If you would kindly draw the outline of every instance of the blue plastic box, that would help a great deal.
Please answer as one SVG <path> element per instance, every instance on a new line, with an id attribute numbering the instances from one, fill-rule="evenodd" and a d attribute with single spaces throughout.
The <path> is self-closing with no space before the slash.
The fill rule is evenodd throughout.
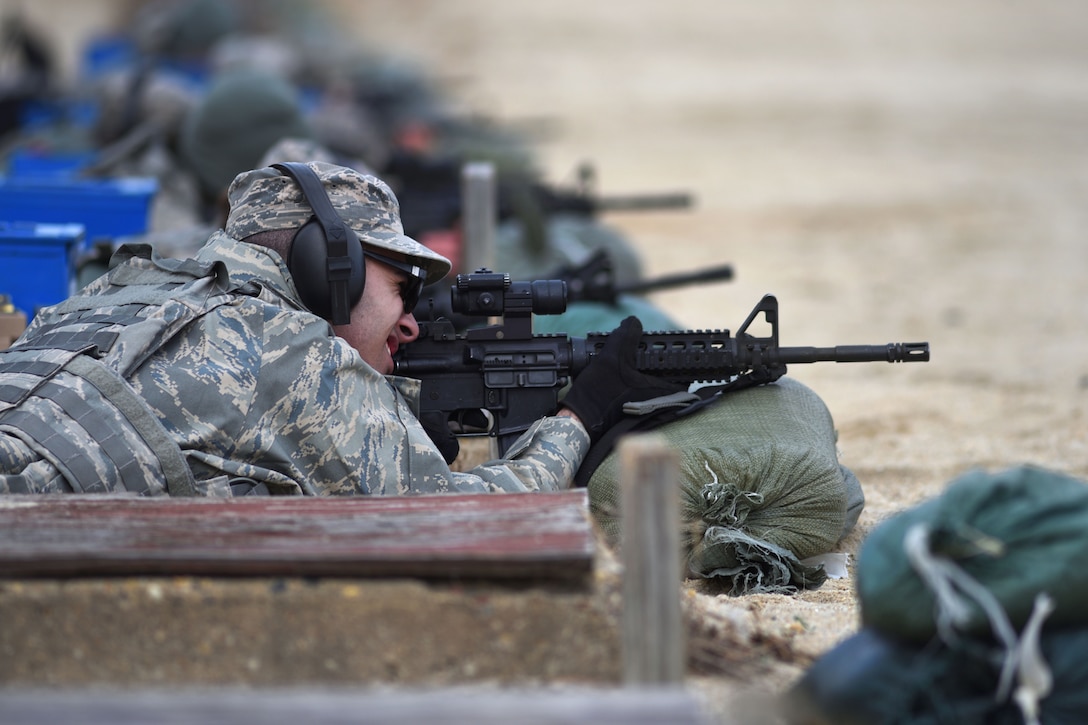
<path id="1" fill-rule="evenodd" d="M 7 157 L 7 175 L 11 177 L 26 178 L 46 177 L 50 179 L 70 177 L 75 177 L 80 170 L 94 161 L 96 155 L 92 152 L 72 152 L 40 151 L 32 149 L 16 149 Z"/>
<path id="2" fill-rule="evenodd" d="M 85 229 L 79 224 L 33 224 L 0 222 L 0 294 L 8 295 L 15 307 L 24 312 L 29 320 L 39 308 L 55 304 L 64 300 L 75 292 L 77 259 Z"/>
<path id="3" fill-rule="evenodd" d="M 101 240 L 115 241 L 119 238 L 143 234 L 148 228 L 151 202 L 157 190 L 157 181 L 150 177 L 136 177 L 101 179 L 0 177 L 0 222 L 17 222 L 59 224 L 81 224 L 84 228 L 84 246 L 88 247 Z"/>

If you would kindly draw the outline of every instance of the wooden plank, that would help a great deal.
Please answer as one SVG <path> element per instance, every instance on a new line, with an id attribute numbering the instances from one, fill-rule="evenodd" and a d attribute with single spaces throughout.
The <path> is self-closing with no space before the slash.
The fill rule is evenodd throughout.
<path id="1" fill-rule="evenodd" d="M 259 497 L 234 499 L 179 499 L 102 495 L 0 496 L 0 576 L 8 578 L 121 575 L 334 576 L 402 576 L 426 578 L 579 579 L 591 572 L 594 544 L 585 490 L 552 493 L 430 495 L 426 496 L 338 498 Z"/>
<path id="2" fill-rule="evenodd" d="M 679 463 L 677 455 L 660 435 L 644 434 L 626 438 L 620 442 L 618 450 L 621 471 L 622 559 L 624 566 L 623 660 L 624 680 L 627 684 L 673 685 L 682 682 L 685 668 L 685 637 L 680 602 L 681 575 L 678 488 Z"/>
<path id="3" fill-rule="evenodd" d="M 680 689 L 618 689 L 560 688 L 549 690 L 497 690 L 461 689 L 361 693 L 323 690 L 254 690 L 134 691 L 116 692 L 51 690 L 36 693 L 0 691 L 0 720 L 27 725 L 78 722 L 87 725 L 117 725 L 152 722 L 162 725 L 189 723 L 239 723 L 335 725 L 363 722 L 373 725 L 433 723 L 458 723 L 540 725 L 572 725 L 589 722 L 598 725 L 635 725 L 646 724 L 693 725 L 710 723 L 694 697 Z"/>

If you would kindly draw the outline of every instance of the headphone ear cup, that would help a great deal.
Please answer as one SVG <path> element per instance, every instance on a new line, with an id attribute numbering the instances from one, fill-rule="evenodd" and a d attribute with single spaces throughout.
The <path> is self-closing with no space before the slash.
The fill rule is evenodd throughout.
<path id="1" fill-rule="evenodd" d="M 326 320 L 333 319 L 333 301 L 337 295 L 345 295 L 348 313 L 357 304 L 362 295 L 365 284 L 365 263 L 361 244 L 354 232 L 346 228 L 348 258 L 351 268 L 348 278 L 340 282 L 329 282 L 328 253 L 328 243 L 322 225 L 315 216 L 300 228 L 293 239 L 287 264 L 302 302 L 310 311 Z M 347 324 L 346 320 L 342 322 L 333 321 L 333 324 Z"/>

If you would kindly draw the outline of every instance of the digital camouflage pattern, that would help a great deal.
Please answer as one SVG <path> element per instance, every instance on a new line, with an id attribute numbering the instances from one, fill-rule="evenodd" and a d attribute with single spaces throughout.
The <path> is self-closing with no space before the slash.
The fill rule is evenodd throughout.
<path id="1" fill-rule="evenodd" d="M 318 161 L 331 164 L 338 163 L 335 155 L 328 149 L 317 141 L 308 138 L 298 137 L 286 137 L 279 140 L 268 149 L 257 164 L 257 168 L 268 166 L 278 163 Z M 373 173 L 369 170 L 354 165 L 352 166 L 363 173 Z"/>
<path id="2" fill-rule="evenodd" d="M 370 366 L 321 319 L 304 310 L 280 256 L 266 248 L 245 244 L 218 231 L 191 261 L 155 257 L 149 247 L 121 247 L 108 273 L 72 299 L 38 313 L 22 338 L 0 356 L 2 361 L 56 361 L 57 357 L 95 358 L 94 349 L 78 353 L 30 349 L 32 342 L 46 343 L 51 330 L 115 331 L 108 315 L 131 321 L 98 363 L 112 371 L 139 400 L 183 456 L 197 495 L 230 495 L 230 484 L 244 481 L 263 485 L 273 494 L 333 495 L 555 490 L 568 487 L 590 444 L 584 428 L 569 418 L 549 417 L 537 422 L 510 450 L 506 459 L 489 462 L 468 472 L 451 471 L 417 419 L 418 381 L 383 376 Z M 86 448 L 104 491 L 122 490 L 117 469 L 128 462 L 151 482 L 146 494 L 166 493 L 151 444 L 129 431 L 114 410 L 82 422 L 56 413 L 53 396 L 40 389 L 30 409 L 65 440 Z M 52 461 L 0 412 L 0 491 L 71 491 L 62 461 Z M 111 460 L 93 438 L 116 425 L 124 434 L 120 445 L 131 451 L 131 462 Z M 97 395 L 89 386 L 60 372 L 50 382 L 91 400 Z M 0 398 L 26 382 L 26 372 L 0 373 Z"/>
<path id="3" fill-rule="evenodd" d="M 387 184 L 379 179 L 350 168 L 321 162 L 313 162 L 308 164 L 318 175 L 334 209 L 346 225 L 355 232 L 363 244 L 376 247 L 395 259 L 410 261 L 427 271 L 427 284 L 439 281 L 452 268 L 449 260 L 404 234 L 398 200 Z M 225 226 L 226 233 L 238 240 L 259 232 L 283 229 L 297 229 L 307 222 L 313 213 L 300 188 L 294 180 L 273 168 L 268 167 L 240 173 L 231 184 L 228 193 L 230 210 Z"/>

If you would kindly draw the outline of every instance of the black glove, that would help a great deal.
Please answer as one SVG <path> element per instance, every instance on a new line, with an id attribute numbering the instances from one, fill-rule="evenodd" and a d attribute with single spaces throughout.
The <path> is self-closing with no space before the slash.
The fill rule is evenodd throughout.
<path id="1" fill-rule="evenodd" d="M 686 390 L 685 386 L 639 372 L 636 366 L 638 346 L 642 332 L 642 324 L 638 318 L 630 315 L 609 336 L 607 341 L 593 361 L 578 375 L 561 404 L 571 410 L 585 425 L 594 443 L 606 432 L 624 418 L 623 407 L 626 403 L 641 401 Z"/>
<path id="2" fill-rule="evenodd" d="M 457 437 L 451 429 L 446 414 L 440 411 L 424 413 L 420 417 L 420 421 L 428 436 L 442 454 L 447 464 L 452 464 L 459 454 L 459 443 Z"/>

